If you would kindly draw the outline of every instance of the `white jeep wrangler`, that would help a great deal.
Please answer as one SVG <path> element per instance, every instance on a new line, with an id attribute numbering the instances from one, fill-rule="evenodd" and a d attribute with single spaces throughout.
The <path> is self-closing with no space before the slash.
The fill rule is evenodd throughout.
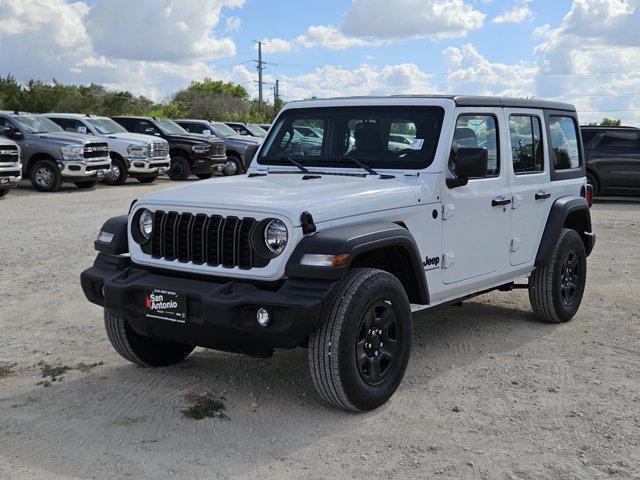
<path id="1" fill-rule="evenodd" d="M 119 355 L 143 366 L 171 365 L 184 359 L 198 346 L 268 357 L 275 348 L 307 347 L 310 372 L 319 395 L 334 407 L 357 411 L 371 410 L 386 402 L 399 386 L 410 357 L 413 316 L 436 306 L 453 303 L 496 289 L 528 288 L 533 311 L 545 322 L 566 322 L 577 313 L 585 288 L 586 260 L 594 245 L 589 206 L 591 191 L 585 180 L 584 156 L 576 112 L 572 105 L 535 100 L 458 96 L 402 96 L 379 98 L 349 98 L 292 102 L 283 107 L 246 175 L 198 182 L 184 187 L 155 192 L 132 204 L 129 214 L 107 220 L 94 244 L 99 253 L 93 267 L 82 273 L 82 288 L 90 301 L 104 307 L 107 335 Z M 293 140 L 298 126 L 309 126 L 322 135 L 319 149 L 304 150 Z M 406 148 L 389 147 L 393 135 L 408 139 Z"/>

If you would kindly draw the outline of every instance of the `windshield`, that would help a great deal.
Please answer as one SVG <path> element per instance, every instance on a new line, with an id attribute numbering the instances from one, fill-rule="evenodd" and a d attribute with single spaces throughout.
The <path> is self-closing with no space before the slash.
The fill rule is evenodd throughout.
<path id="1" fill-rule="evenodd" d="M 237 132 L 227 125 L 220 123 L 209 124 L 212 130 L 213 130 L 215 135 L 219 137 L 225 137 L 234 136 L 238 135 Z"/>
<path id="2" fill-rule="evenodd" d="M 87 121 L 94 127 L 98 134 L 105 135 L 120 133 L 128 133 L 125 129 L 113 120 L 106 118 L 100 119 L 88 119 Z"/>
<path id="3" fill-rule="evenodd" d="M 170 120 L 162 119 L 154 120 L 156 126 L 166 135 L 181 135 L 190 134 L 187 131 L 174 122 Z"/>
<path id="4" fill-rule="evenodd" d="M 299 108 L 284 111 L 272 128 L 258 159 L 260 164 L 282 164 L 281 157 L 288 157 L 305 166 L 319 166 L 353 168 L 353 162 L 340 161 L 346 157 L 356 159 L 374 168 L 422 169 L 430 165 L 434 159 L 444 115 L 444 109 L 437 106 L 368 106 L 350 107 Z M 318 136 L 305 136 L 310 131 Z"/>
<path id="5" fill-rule="evenodd" d="M 64 131 L 62 128 L 52 121 L 45 117 L 26 115 L 22 115 L 18 116 L 12 117 L 24 130 L 31 134 L 37 134 L 55 132 L 60 132 Z"/>
<path id="6" fill-rule="evenodd" d="M 267 132 L 263 129 L 257 125 L 251 124 L 247 124 L 246 127 L 254 136 L 263 137 L 267 136 Z"/>

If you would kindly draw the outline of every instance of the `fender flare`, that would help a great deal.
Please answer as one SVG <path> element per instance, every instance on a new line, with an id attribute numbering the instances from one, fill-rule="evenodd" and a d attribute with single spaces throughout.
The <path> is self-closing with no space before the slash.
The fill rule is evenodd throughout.
<path id="1" fill-rule="evenodd" d="M 100 240 L 100 235 L 94 242 L 94 247 L 97 251 L 111 255 L 121 255 L 129 252 L 128 243 L 128 232 L 127 228 L 128 224 L 128 215 L 120 215 L 122 216 L 113 217 L 107 220 L 103 225 L 100 232 L 105 232 L 114 235 L 109 242 L 103 241 Z"/>
<path id="2" fill-rule="evenodd" d="M 550 260 L 556 244 L 557 239 L 569 215 L 575 212 L 583 211 L 585 215 L 585 220 L 584 231 L 578 231 L 584 243 L 587 256 L 591 253 L 595 240 L 595 234 L 592 233 L 592 227 L 589 206 L 585 198 L 570 196 L 558 198 L 552 206 L 549 214 L 535 260 L 535 266 L 547 265 Z"/>
<path id="3" fill-rule="evenodd" d="M 429 294 L 427 281 L 420 253 L 415 240 L 411 233 L 405 228 L 397 224 L 389 222 L 373 222 L 369 223 L 346 225 L 329 228 L 303 238 L 295 248 L 286 265 L 285 274 L 289 277 L 339 280 L 346 274 L 355 258 L 361 254 L 388 247 L 400 247 L 408 254 L 421 299 L 422 304 L 429 304 Z M 349 263 L 340 267 L 322 267 L 301 265 L 300 262 L 304 254 L 318 254 L 337 255 L 351 253 Z"/>

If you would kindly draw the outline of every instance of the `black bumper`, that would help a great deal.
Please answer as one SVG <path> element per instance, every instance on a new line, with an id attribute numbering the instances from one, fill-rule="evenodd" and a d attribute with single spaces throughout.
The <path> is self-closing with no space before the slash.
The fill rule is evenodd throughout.
<path id="1" fill-rule="evenodd" d="M 191 168 L 193 174 L 203 174 L 214 173 L 219 171 L 223 168 L 227 161 L 227 157 L 220 157 L 198 156 L 195 155 L 191 157 L 192 163 Z"/>
<path id="2" fill-rule="evenodd" d="M 287 279 L 282 284 L 263 287 L 236 281 L 216 279 L 188 278 L 176 276 L 169 271 L 155 272 L 133 265 L 128 257 L 116 256 L 100 253 L 93 266 L 81 274 L 82 289 L 89 301 L 124 315 L 133 329 L 139 334 L 203 347 L 262 356 L 269 356 L 275 348 L 294 348 L 304 343 L 307 337 L 321 325 L 324 318 L 324 311 L 331 302 L 338 282 L 318 280 Z M 147 317 L 145 301 L 148 291 L 156 288 L 181 292 L 187 295 L 187 323 L 181 324 Z M 272 321 L 268 327 L 260 327 L 256 320 L 256 312 L 261 306 L 270 312 Z"/>

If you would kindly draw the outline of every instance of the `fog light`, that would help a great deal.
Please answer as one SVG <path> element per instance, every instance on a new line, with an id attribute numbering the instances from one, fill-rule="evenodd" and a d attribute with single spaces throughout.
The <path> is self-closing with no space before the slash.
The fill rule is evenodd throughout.
<path id="1" fill-rule="evenodd" d="M 257 312 L 256 316 L 258 324 L 263 327 L 265 327 L 269 325 L 271 321 L 269 312 L 265 309 L 264 308 L 260 308 Z"/>

